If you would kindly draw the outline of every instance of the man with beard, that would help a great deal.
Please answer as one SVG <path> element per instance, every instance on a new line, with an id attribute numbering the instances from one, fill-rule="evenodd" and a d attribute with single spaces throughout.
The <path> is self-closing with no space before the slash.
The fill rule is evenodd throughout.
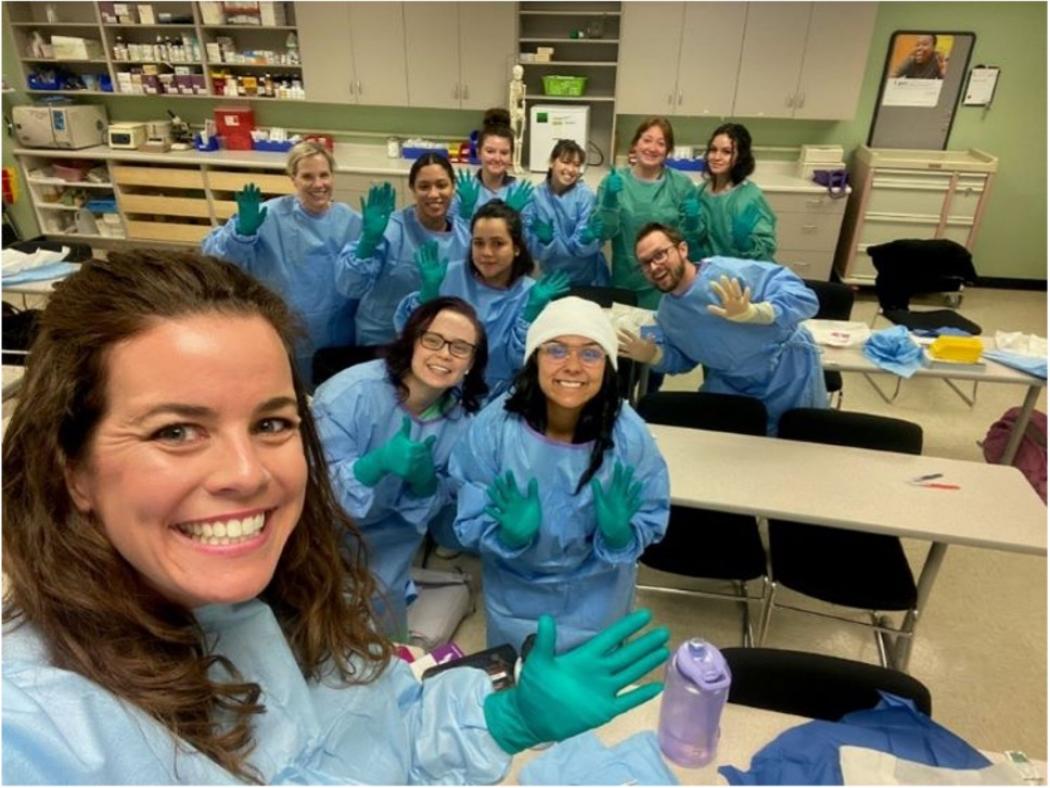
<path id="1" fill-rule="evenodd" d="M 704 366 L 703 391 L 751 396 L 764 402 L 768 414 L 767 433 L 775 434 L 780 416 L 787 410 L 800 407 L 827 407 L 827 397 L 818 349 L 802 321 L 815 315 L 819 306 L 815 293 L 792 271 L 774 263 L 715 256 L 694 264 L 688 257 L 689 248 L 677 230 L 654 222 L 643 227 L 636 238 L 635 255 L 644 275 L 663 294 L 656 315 L 656 328 L 643 328 L 641 337 L 621 329 L 619 354 L 649 365 L 658 373 L 685 374 L 700 364 Z"/>

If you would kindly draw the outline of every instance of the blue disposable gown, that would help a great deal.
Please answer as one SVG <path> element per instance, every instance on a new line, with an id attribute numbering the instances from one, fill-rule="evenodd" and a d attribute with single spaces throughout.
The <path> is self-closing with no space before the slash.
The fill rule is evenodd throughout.
<path id="1" fill-rule="evenodd" d="M 409 566 L 429 526 L 438 530 L 444 522 L 450 529 L 454 511 L 454 495 L 446 467 L 454 444 L 464 435 L 470 419 L 455 398 L 442 416 L 423 422 L 408 412 L 398 400 L 396 389 L 388 380 L 385 360 L 377 360 L 348 368 L 321 384 L 311 401 L 333 486 L 341 505 L 362 530 L 368 546 L 368 565 L 380 586 L 379 607 L 387 614 L 380 623 L 392 637 L 404 639 L 407 633 L 406 601 L 412 594 Z M 431 450 L 439 485 L 432 496 L 413 496 L 406 481 L 394 474 L 385 475 L 374 488 L 364 485 L 355 477 L 353 465 L 365 454 L 387 442 L 400 430 L 405 416 L 412 418 L 411 440 L 422 442 L 432 435 L 437 438 Z"/>
<path id="2" fill-rule="evenodd" d="M 688 176 L 676 170 L 665 168 L 662 177 L 655 181 L 645 181 L 635 178 L 629 166 L 616 170 L 623 177 L 623 187 L 616 209 L 602 208 L 605 238 L 611 238 L 613 260 L 611 277 L 613 286 L 630 289 L 636 292 L 639 308 L 656 309 L 661 293 L 647 281 L 638 264 L 635 254 L 635 242 L 639 230 L 648 222 L 658 222 L 682 230 L 682 203 L 690 196 L 696 194 L 696 189 Z M 602 181 L 598 191 L 598 204 L 602 205 L 606 181 Z"/>
<path id="3" fill-rule="evenodd" d="M 453 218 L 456 214 L 448 213 L 450 229 L 440 232 L 429 230 L 419 222 L 415 206 L 409 206 L 391 216 L 383 237 L 369 258 L 357 258 L 356 243 L 346 247 L 340 256 L 335 281 L 337 290 L 345 296 L 361 300 L 356 315 L 356 337 L 358 345 L 381 345 L 392 341 L 396 335 L 393 319 L 396 308 L 403 297 L 420 287 L 420 275 L 414 257 L 421 246 L 431 241 L 437 242 L 440 257 L 447 260 L 462 259 L 468 253 L 470 242 L 469 223 Z"/>
<path id="4" fill-rule="evenodd" d="M 788 409 L 803 407 L 828 407 L 819 350 L 808 330 L 800 322 L 815 315 L 819 306 L 815 294 L 791 270 L 772 263 L 717 257 L 702 261 L 696 279 L 688 291 L 680 296 L 665 293 L 656 315 L 657 329 L 643 329 L 643 334 L 659 343 L 665 356 L 652 369 L 673 375 L 689 371 L 699 364 L 705 365 L 703 391 L 746 395 L 762 400 L 768 410 L 768 434 L 775 434 L 779 418 Z M 735 277 L 751 288 L 752 302 L 769 301 L 776 317 L 772 325 L 738 324 L 707 312 L 707 305 L 721 305 L 709 286 L 723 275 Z"/>
<path id="5" fill-rule="evenodd" d="M 480 183 L 479 195 L 473 211 L 474 214 L 481 206 L 494 199 L 500 199 L 505 201 L 510 189 L 518 180 L 513 176 L 506 175 L 502 186 L 495 190 L 489 189 L 484 183 L 481 177 L 481 169 L 475 172 L 475 177 Z M 451 200 L 449 211 L 450 216 L 459 216 L 460 197 L 457 191 Z"/>
<path id="6" fill-rule="evenodd" d="M 599 530 L 589 483 L 577 495 L 576 488 L 590 461 L 592 443 L 567 444 L 551 440 L 533 430 L 520 416 L 504 411 L 505 396 L 489 404 L 472 423 L 466 438 L 454 449 L 449 472 L 460 485 L 455 526 L 460 542 L 481 553 L 488 647 L 509 643 L 517 649 L 536 628 L 538 617 L 546 612 L 557 619 L 558 652 L 577 646 L 628 612 L 633 604 L 637 559 L 648 545 L 663 538 L 670 512 L 669 479 L 666 464 L 642 419 L 624 402 L 613 430 L 614 447 L 606 453 L 595 477 L 607 489 L 617 461 L 634 468 L 635 479 L 643 483 L 642 505 L 632 519 L 633 540 L 621 550 L 610 549 Z M 484 510 L 491 505 L 487 492 L 493 480 L 511 470 L 523 494 L 530 479 L 537 478 L 543 518 L 537 536 L 523 548 L 509 549 L 499 536 L 499 524 Z"/>
<path id="7" fill-rule="evenodd" d="M 449 670 L 420 685 L 404 662 L 396 658 L 376 680 L 364 685 L 342 686 L 334 676 L 319 682 L 305 680 L 269 606 L 255 600 L 232 606 L 209 606 L 195 612 L 215 652 L 229 658 L 246 681 L 258 683 L 266 712 L 251 719 L 256 745 L 247 762 L 260 772 L 263 784 L 368 784 L 489 783 L 499 781 L 511 759 L 488 734 L 482 705 L 492 686 L 484 672 L 468 668 Z M 3 641 L 3 779 L 7 784 L 243 784 L 239 779 L 174 735 L 154 719 L 81 675 L 52 666 L 44 642 L 29 625 L 12 631 L 5 626 Z M 212 669 L 214 680 L 229 680 L 216 664 Z"/>
<path id="8" fill-rule="evenodd" d="M 525 342 L 529 324 L 521 315 L 534 280 L 527 276 L 520 277 L 507 289 L 494 288 L 480 281 L 472 272 L 472 266 L 457 260 L 451 263 L 440 289 L 440 295 L 459 297 L 472 305 L 485 329 L 488 343 L 489 357 L 484 377 L 490 389 L 487 397 L 490 401 L 508 388 L 514 376 L 523 367 Z M 406 297 L 397 310 L 396 327 L 399 332 L 410 315 L 420 304 L 418 290 Z"/>
<path id="9" fill-rule="evenodd" d="M 536 218 L 553 225 L 554 237 L 550 244 L 543 244 L 532 233 L 528 224 L 525 229 L 530 252 L 545 274 L 558 271 L 568 274 L 573 286 L 608 286 L 610 279 L 609 265 L 601 251 L 601 240 L 597 239 L 585 244 L 581 242 L 580 235 L 586 227 L 595 205 L 595 194 L 581 181 L 561 195 L 554 195 L 549 178 L 535 189 L 533 201 L 526 210 L 529 222 Z"/>
<path id="10" fill-rule="evenodd" d="M 776 237 L 776 217 L 759 187 L 750 181 L 745 180 L 725 191 L 715 194 L 711 192 L 709 182 L 702 185 L 699 194 L 706 231 L 699 250 L 690 250 L 691 259 L 721 256 L 768 261 L 774 260 L 777 246 Z"/>
<path id="11" fill-rule="evenodd" d="M 251 274 L 282 296 L 305 323 L 309 339 L 295 349 L 296 366 L 305 381 L 312 381 L 312 356 L 319 348 L 352 344 L 354 340 L 354 315 L 356 302 L 336 292 L 332 286 L 339 257 L 343 248 L 356 242 L 361 233 L 362 217 L 343 203 L 333 202 L 325 214 L 317 216 L 305 210 L 295 195 L 286 195 L 264 202 L 268 214 L 255 236 L 241 236 L 236 231 L 236 215 L 224 225 L 212 230 L 201 243 L 203 252 L 229 261 Z"/>

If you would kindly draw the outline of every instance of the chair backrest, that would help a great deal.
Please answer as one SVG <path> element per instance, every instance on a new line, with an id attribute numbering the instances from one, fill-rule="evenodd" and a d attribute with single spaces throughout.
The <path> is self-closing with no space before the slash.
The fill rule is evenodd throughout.
<path id="1" fill-rule="evenodd" d="M 801 408 L 786 411 L 779 421 L 778 436 L 783 439 L 804 441 L 912 454 L 922 454 L 923 432 L 921 426 L 912 422 L 889 417 L 830 409 L 810 408 Z"/>
<path id="2" fill-rule="evenodd" d="M 931 715 L 932 701 L 928 688 L 909 674 L 880 666 L 831 656 L 779 649 L 730 647 L 721 650 L 729 665 L 732 676 L 728 699 L 731 703 L 809 717 L 815 719 L 836 721 L 849 712 L 872 708 L 879 702 L 879 689 L 914 701 L 918 709 L 926 715 Z"/>
<path id="3" fill-rule="evenodd" d="M 587 286 L 578 286 L 570 289 L 566 295 L 576 296 L 597 303 L 603 308 L 609 308 L 614 302 L 631 306 L 637 306 L 637 296 L 635 291 L 626 288 Z"/>
<path id="4" fill-rule="evenodd" d="M 866 248 L 876 270 L 875 287 L 880 306 L 884 311 L 894 309 L 907 309 L 911 296 L 920 294 L 959 291 L 964 283 L 973 283 L 977 277 L 970 252 L 964 246 L 948 239 L 900 239 Z"/>
<path id="5" fill-rule="evenodd" d="M 741 395 L 700 392 L 657 392 L 646 395 L 638 404 L 636 410 L 648 423 L 751 435 L 766 435 L 767 414 L 764 404 L 758 399 Z"/>
<path id="6" fill-rule="evenodd" d="M 818 311 L 815 318 L 826 320 L 840 320 L 844 321 L 850 319 L 854 300 L 854 290 L 843 283 L 808 280 L 803 281 L 816 294 L 819 304 Z"/>

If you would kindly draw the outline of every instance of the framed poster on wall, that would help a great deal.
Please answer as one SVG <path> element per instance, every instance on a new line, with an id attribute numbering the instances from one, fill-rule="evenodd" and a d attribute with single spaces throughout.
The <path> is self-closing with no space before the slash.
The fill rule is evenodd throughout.
<path id="1" fill-rule="evenodd" d="M 940 32 L 916 30 L 894 31 L 890 39 L 868 142 L 868 146 L 888 148 L 945 149 L 976 38 L 973 32 Z"/>

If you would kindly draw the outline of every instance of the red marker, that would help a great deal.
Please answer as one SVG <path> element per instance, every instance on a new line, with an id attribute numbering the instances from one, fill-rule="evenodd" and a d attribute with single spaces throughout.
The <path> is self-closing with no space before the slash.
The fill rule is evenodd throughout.
<path id="1" fill-rule="evenodd" d="M 924 484 L 918 485 L 927 488 L 941 489 L 950 490 L 956 490 L 960 489 L 960 486 L 956 484 L 942 483 L 926 483 Z"/>

